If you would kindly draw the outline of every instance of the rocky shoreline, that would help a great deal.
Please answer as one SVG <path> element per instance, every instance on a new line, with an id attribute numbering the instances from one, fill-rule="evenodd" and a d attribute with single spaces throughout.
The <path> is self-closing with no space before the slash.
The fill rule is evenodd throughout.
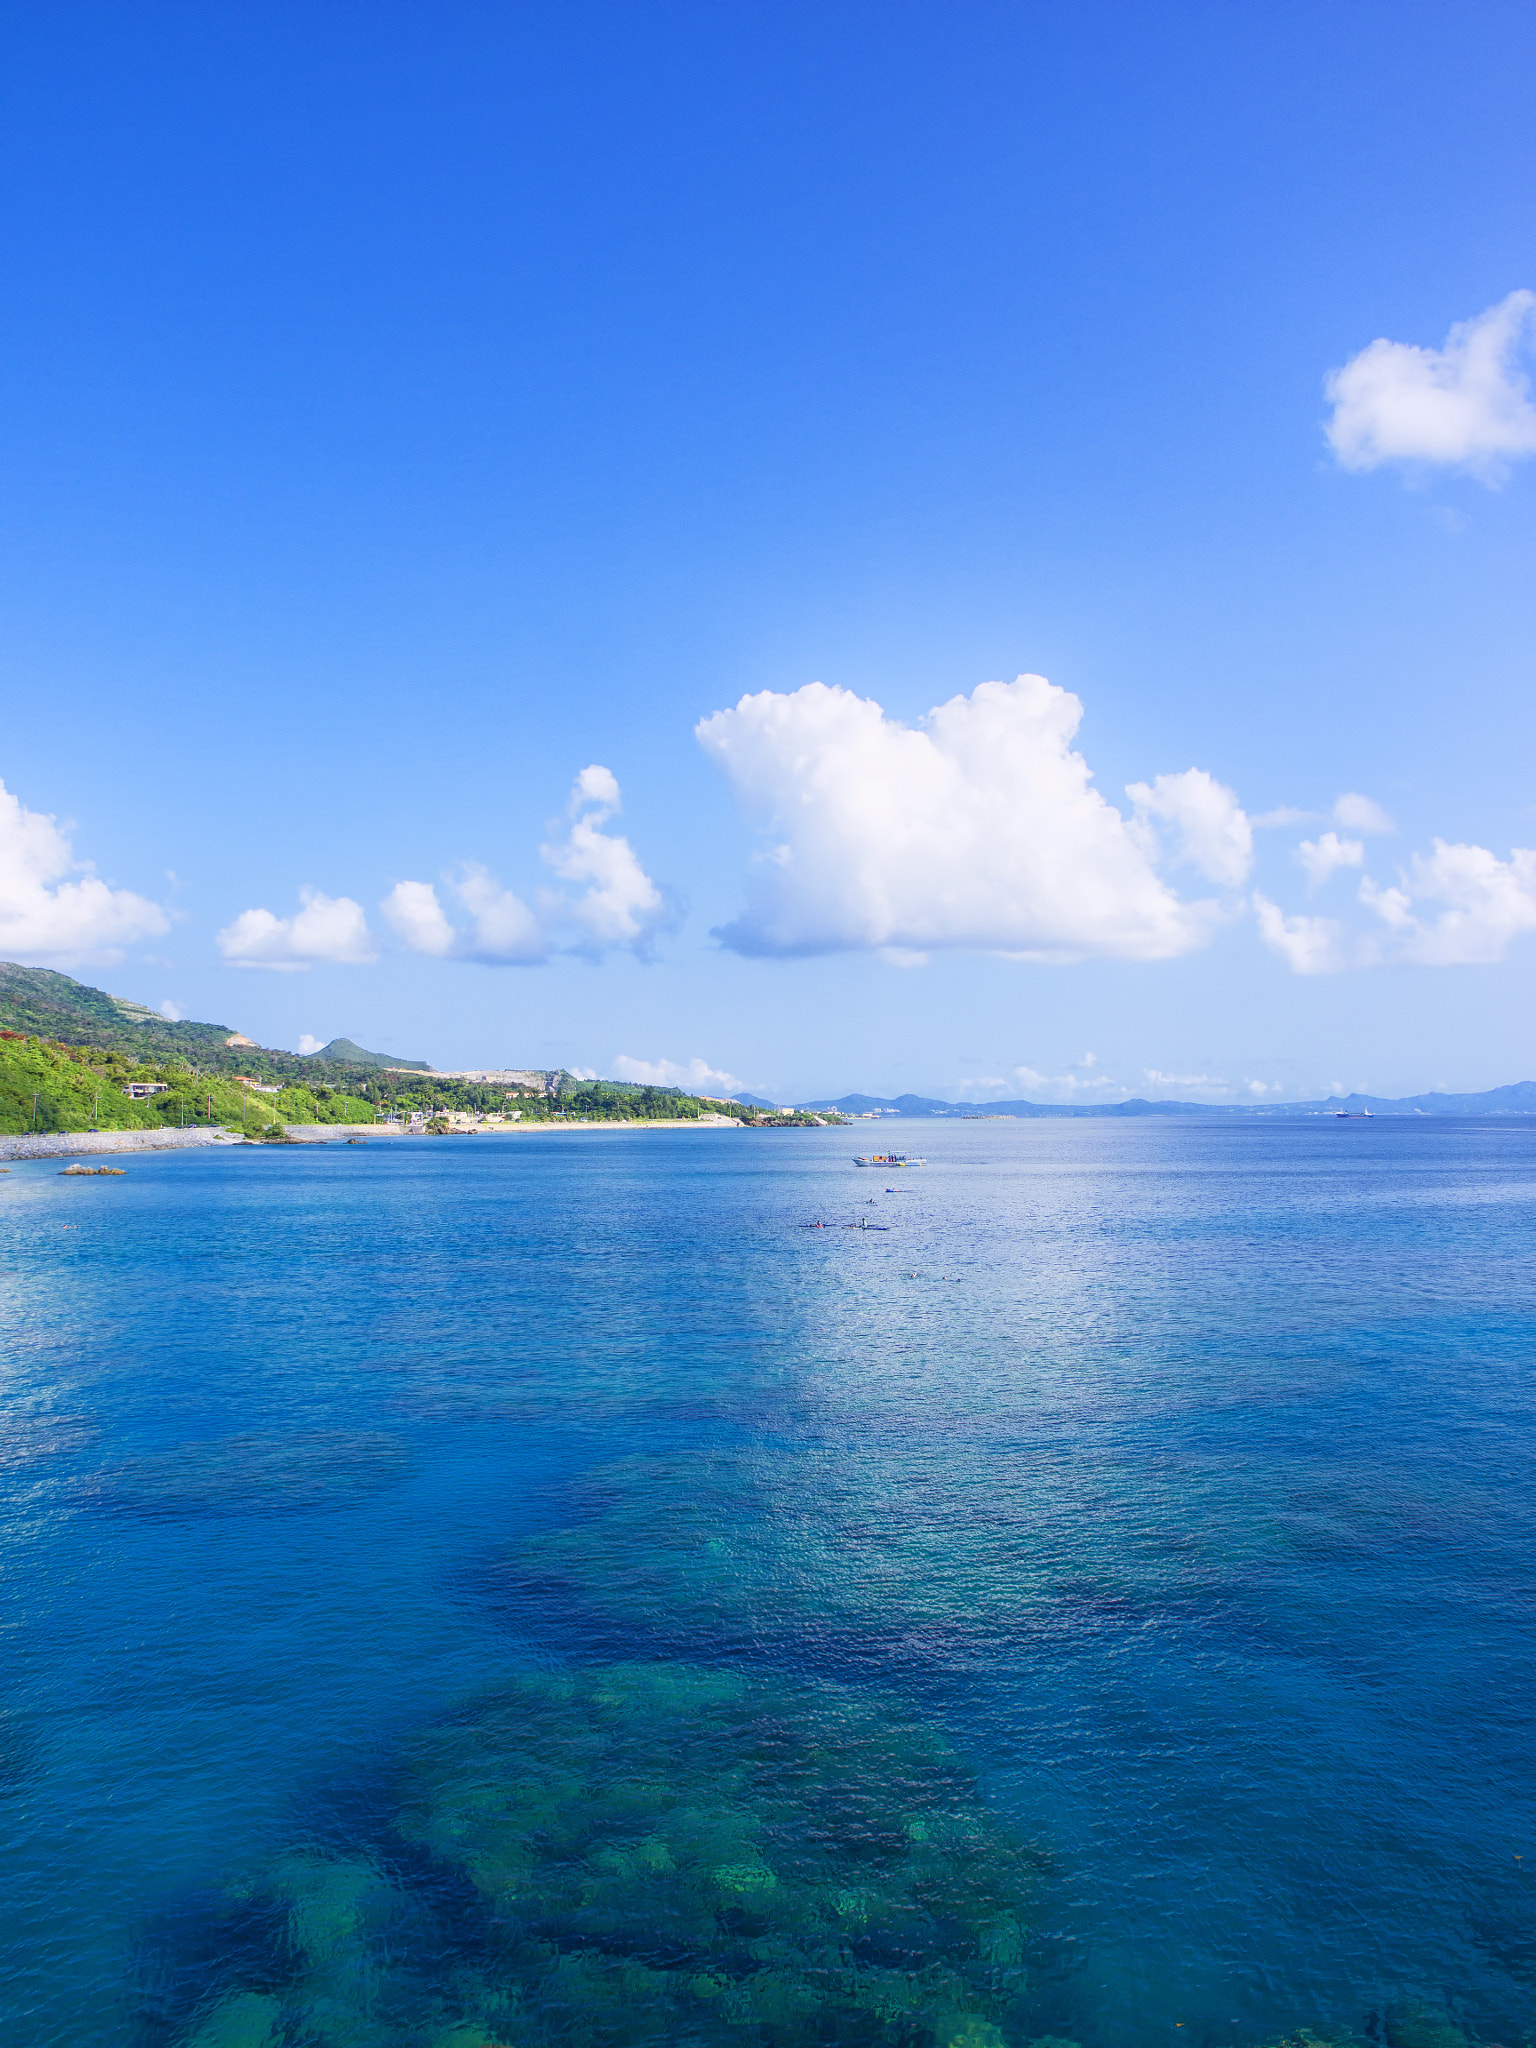
<path id="1" fill-rule="evenodd" d="M 216 1145 L 242 1145 L 248 1142 L 240 1133 L 220 1126 L 182 1129 L 0 1135 L 0 1161 L 149 1151 L 178 1150 Z M 585 1124 L 546 1122 L 504 1125 L 457 1135 L 527 1135 L 549 1133 L 715 1128 L 743 1128 L 736 1118 L 629 1121 L 597 1121 Z M 398 1139 L 428 1135 L 422 1131 L 384 1125 L 326 1124 L 284 1126 L 292 1142 L 313 1144 L 349 1139 Z"/>

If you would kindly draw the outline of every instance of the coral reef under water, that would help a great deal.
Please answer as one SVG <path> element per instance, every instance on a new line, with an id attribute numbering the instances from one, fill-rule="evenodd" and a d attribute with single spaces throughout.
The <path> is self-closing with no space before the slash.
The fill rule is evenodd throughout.
<path id="1" fill-rule="evenodd" d="M 266 1978 L 230 1988 L 183 2033 L 187 2048 L 576 2048 L 639 2048 L 642 2043 L 747 2044 L 769 2048 L 833 2042 L 855 2048 L 1009 2048 L 1030 2042 L 1025 1952 L 1039 1860 L 998 1825 L 959 1758 L 896 1702 L 830 1686 L 753 1679 L 677 1664 L 630 1664 L 516 1677 L 425 1737 L 404 1769 L 397 1853 L 382 1860 L 297 1851 L 239 1895 L 274 1928 Z"/>

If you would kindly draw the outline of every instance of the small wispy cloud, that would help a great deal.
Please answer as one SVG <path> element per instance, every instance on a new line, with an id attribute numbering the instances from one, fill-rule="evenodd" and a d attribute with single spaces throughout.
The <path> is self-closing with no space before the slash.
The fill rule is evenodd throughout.
<path id="1" fill-rule="evenodd" d="M 1069 1098 L 1077 1094 L 1109 1091 L 1128 1093 L 1124 1085 L 1110 1076 L 1084 1072 L 1074 1069 L 1054 1075 L 1037 1070 L 1026 1064 L 1019 1064 L 1014 1070 L 1017 1081 L 1030 1091 L 1044 1090 Z"/>
<path id="2" fill-rule="evenodd" d="M 1368 836 L 1394 834 L 1397 828 L 1392 818 L 1380 804 L 1370 797 L 1357 792 L 1343 792 L 1335 801 L 1332 812 L 1332 822 L 1341 828 Z"/>
<path id="3" fill-rule="evenodd" d="M 1252 900 L 1263 941 L 1284 959 L 1295 973 L 1306 975 L 1335 972 L 1350 964 L 1351 958 L 1344 927 L 1338 920 L 1306 915 L 1287 915 L 1263 893 L 1255 891 Z"/>
<path id="4" fill-rule="evenodd" d="M 1315 841 L 1303 840 L 1297 848 L 1297 857 L 1307 874 L 1309 887 L 1313 892 L 1323 886 L 1336 871 L 1345 867 L 1359 868 L 1363 864 L 1365 848 L 1362 840 L 1341 839 L 1337 833 L 1328 830 Z"/>

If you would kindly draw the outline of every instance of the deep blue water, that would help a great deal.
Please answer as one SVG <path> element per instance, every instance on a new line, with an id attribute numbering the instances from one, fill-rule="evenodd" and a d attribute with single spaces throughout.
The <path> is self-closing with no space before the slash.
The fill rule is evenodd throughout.
<path id="1" fill-rule="evenodd" d="M 327 1870 L 368 1869 L 413 1902 L 412 1997 L 440 1998 L 476 1942 L 469 1886 L 401 1834 L 402 1771 L 478 1692 L 505 1679 L 659 1660 L 819 1691 L 937 1731 L 1035 1870 L 1027 2020 L 1003 2025 L 1010 2043 L 1052 2033 L 1095 2048 L 1272 2041 L 1299 2025 L 1372 2035 L 1382 2013 L 1420 2005 L 1505 2048 L 1536 2031 L 1533 1366 L 1536 1355 L 1536 1132 L 1515 1124 L 1172 1121 L 907 1126 L 931 1164 L 905 1178 L 853 1168 L 862 1132 L 586 1134 L 136 1156 L 124 1178 L 67 1179 L 41 1161 L 0 1178 L 4 1654 L 0 1670 L 0 2000 L 5 2048 L 177 2048 L 234 1994 L 282 2000 L 297 1936 L 273 1870 L 302 1849 Z M 340 1992 L 273 2040 L 435 2047 L 435 2020 L 338 2017 Z M 517 2040 L 566 2038 L 534 1998 Z"/>

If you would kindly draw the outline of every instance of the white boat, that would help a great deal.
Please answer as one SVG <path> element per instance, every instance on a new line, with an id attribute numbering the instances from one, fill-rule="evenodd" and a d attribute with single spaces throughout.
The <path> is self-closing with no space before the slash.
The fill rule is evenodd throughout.
<path id="1" fill-rule="evenodd" d="M 919 1156 L 903 1154 L 876 1154 L 872 1155 L 856 1155 L 855 1163 L 862 1167 L 902 1168 L 923 1166 L 927 1163 L 925 1158 Z"/>

